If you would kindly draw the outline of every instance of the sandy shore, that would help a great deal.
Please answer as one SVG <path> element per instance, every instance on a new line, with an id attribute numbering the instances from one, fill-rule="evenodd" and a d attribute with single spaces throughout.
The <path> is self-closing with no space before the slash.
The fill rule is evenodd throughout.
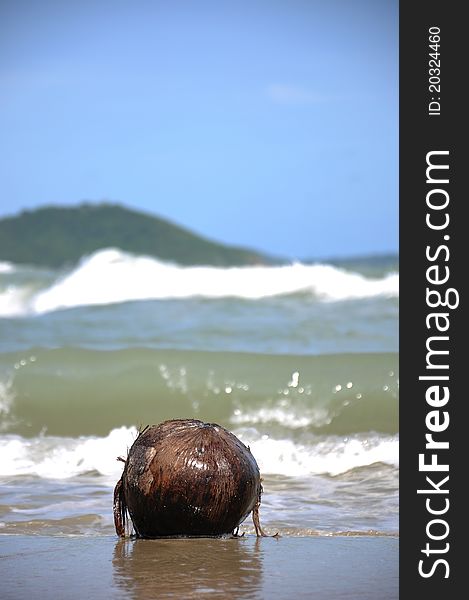
<path id="1" fill-rule="evenodd" d="M 95 600 L 171 598 L 180 599 L 203 598 L 271 599 L 312 598 L 320 600 L 350 599 L 371 600 L 393 600 L 398 598 L 398 539 L 394 537 L 290 537 L 257 539 L 253 536 L 235 539 L 118 540 L 114 537 L 55 537 L 2 535 L 0 539 L 0 568 L 1 594 L 2 600 L 42 599 L 79 600 L 86 598 Z"/>

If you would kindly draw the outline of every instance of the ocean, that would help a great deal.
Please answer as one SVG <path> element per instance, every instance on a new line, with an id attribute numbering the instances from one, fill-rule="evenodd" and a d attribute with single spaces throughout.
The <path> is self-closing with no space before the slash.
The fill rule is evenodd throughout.
<path id="1" fill-rule="evenodd" d="M 0 534 L 31 536 L 115 536 L 112 511 L 113 489 L 123 470 L 118 456 L 125 456 L 141 427 L 173 418 L 195 418 L 225 426 L 249 446 L 264 478 L 260 519 L 264 530 L 284 536 L 394 536 L 398 535 L 399 427 L 398 317 L 399 279 L 397 260 L 369 260 L 229 268 L 183 267 L 108 247 L 83 258 L 78 265 L 60 271 L 0 262 Z M 239 530 L 249 536 L 255 531 L 249 517 Z"/>

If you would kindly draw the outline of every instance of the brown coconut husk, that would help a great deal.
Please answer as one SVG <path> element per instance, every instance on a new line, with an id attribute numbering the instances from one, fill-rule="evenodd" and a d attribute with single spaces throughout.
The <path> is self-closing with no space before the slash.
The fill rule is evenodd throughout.
<path id="1" fill-rule="evenodd" d="M 251 512 L 257 537 L 266 535 L 260 526 L 259 509 L 263 490 L 258 466 L 250 450 L 233 434 L 218 424 L 208 423 L 193 419 L 167 420 L 158 425 L 147 427 L 140 431 L 127 456 L 122 476 L 114 490 L 114 518 L 116 533 L 125 538 L 129 515 L 137 537 L 146 538 L 184 536 L 220 536 L 226 534 L 237 535 L 239 526 Z"/>

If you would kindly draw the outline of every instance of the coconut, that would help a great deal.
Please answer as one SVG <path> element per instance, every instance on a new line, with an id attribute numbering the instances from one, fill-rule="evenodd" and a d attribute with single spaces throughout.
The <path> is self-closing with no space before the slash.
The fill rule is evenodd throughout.
<path id="1" fill-rule="evenodd" d="M 122 476 L 114 490 L 114 518 L 116 533 L 125 538 L 128 514 L 137 537 L 146 538 L 174 536 L 219 536 L 225 534 L 233 534 L 251 512 L 257 536 L 265 536 L 259 521 L 259 509 L 262 491 L 260 472 L 256 461 L 250 450 L 232 433 L 218 424 L 192 419 L 167 420 L 142 430 L 128 452 Z"/>

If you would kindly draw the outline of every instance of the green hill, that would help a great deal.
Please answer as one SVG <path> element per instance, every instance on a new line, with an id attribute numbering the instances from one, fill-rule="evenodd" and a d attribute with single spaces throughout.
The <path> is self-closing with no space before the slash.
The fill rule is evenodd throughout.
<path id="1" fill-rule="evenodd" d="M 268 257 L 247 249 L 232 247 L 210 241 L 158 217 L 128 209 L 119 205 L 106 203 L 98 204 L 85 203 L 74 208 L 50 206 L 23 212 L 17 216 L 0 219 L 0 260 L 49 267 L 59 267 L 77 262 L 81 257 L 101 248 L 116 247 L 131 253 L 149 255 L 164 260 L 186 265 L 192 264 L 225 266 L 255 264 L 267 264 L 272 262 Z"/>

